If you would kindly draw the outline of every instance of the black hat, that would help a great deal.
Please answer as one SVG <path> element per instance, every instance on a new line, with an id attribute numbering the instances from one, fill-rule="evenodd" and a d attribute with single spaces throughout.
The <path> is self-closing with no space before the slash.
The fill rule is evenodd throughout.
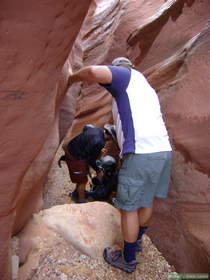
<path id="1" fill-rule="evenodd" d="M 115 129 L 115 125 L 110 124 L 105 124 L 104 127 L 105 134 L 106 133 L 112 136 L 112 139 L 115 141 L 117 141 L 116 130 Z"/>

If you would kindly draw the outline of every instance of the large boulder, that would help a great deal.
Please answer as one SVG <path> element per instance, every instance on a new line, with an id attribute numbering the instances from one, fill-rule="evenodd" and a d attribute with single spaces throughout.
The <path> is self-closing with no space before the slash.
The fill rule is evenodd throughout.
<path id="1" fill-rule="evenodd" d="M 47 209 L 41 212 L 42 220 L 51 228 L 59 233 L 69 242 L 77 249 L 85 254 L 93 257 L 97 257 L 101 256 L 104 248 L 111 246 L 120 242 L 121 238 L 120 223 L 120 214 L 118 210 L 106 203 L 102 202 L 92 202 L 84 204 L 68 204 L 55 206 L 49 209 Z"/>
<path id="2" fill-rule="evenodd" d="M 104 248 L 118 244 L 122 248 L 122 243 L 120 227 L 120 214 L 112 205 L 102 202 L 91 202 L 83 204 L 68 204 L 55 206 L 34 215 L 32 219 L 18 236 L 19 244 L 19 259 L 21 265 L 18 272 L 19 279 L 24 280 L 29 280 L 73 279 L 77 280 L 84 279 L 125 279 L 125 272 L 111 266 L 104 261 L 103 254 Z M 135 274 L 136 279 L 152 279 L 157 280 L 161 279 L 166 280 L 168 275 L 175 270 L 166 261 L 157 249 L 152 243 L 148 236 L 144 235 L 143 240 L 144 251 L 136 255 L 140 263 L 137 267 Z M 132 274 L 127 274 L 126 279 L 131 280 L 135 276 Z"/>

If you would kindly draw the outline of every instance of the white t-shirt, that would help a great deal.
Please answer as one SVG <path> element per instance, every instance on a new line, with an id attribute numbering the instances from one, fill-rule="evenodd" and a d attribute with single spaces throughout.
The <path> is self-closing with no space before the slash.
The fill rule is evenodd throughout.
<path id="1" fill-rule="evenodd" d="M 112 109 L 114 122 L 116 126 L 116 130 L 118 142 L 122 154 L 129 153 L 134 153 L 138 154 L 145 153 L 151 153 L 165 151 L 172 151 L 167 131 L 163 120 L 158 97 L 155 91 L 140 72 L 130 68 L 119 66 L 108 66 L 112 73 L 112 83 L 109 85 L 101 85 L 104 87 L 113 95 L 113 104 Z"/>

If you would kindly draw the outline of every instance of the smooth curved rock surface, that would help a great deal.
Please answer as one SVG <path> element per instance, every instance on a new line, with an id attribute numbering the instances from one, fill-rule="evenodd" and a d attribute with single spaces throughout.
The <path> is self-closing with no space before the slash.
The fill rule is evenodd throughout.
<path id="1" fill-rule="evenodd" d="M 104 248 L 112 246 L 115 244 L 119 245 L 122 241 L 120 237 L 121 236 L 120 223 L 120 214 L 117 209 L 107 203 L 101 202 L 89 202 L 91 203 L 79 204 L 68 204 L 55 206 L 49 209 L 45 210 L 41 213 L 42 220 L 51 228 L 63 236 L 63 238 L 84 254 L 88 255 L 94 258 L 102 256 Z"/>
<path id="2" fill-rule="evenodd" d="M 163 62 L 163 69 L 160 64 L 148 78 L 155 84 L 158 80 L 159 93 L 161 97 L 163 106 L 174 147 L 174 163 L 170 197 L 167 203 L 162 202 L 166 209 L 166 213 L 171 213 L 171 217 L 165 214 L 165 222 L 170 225 L 172 216 L 174 222 L 167 230 L 161 227 L 157 234 L 152 234 L 156 241 L 166 253 L 171 261 L 176 264 L 179 271 L 185 272 L 186 270 L 194 272 L 209 272 L 210 254 L 210 236 L 209 232 L 210 228 L 210 182 L 209 177 L 210 173 L 209 164 L 210 153 L 209 148 L 209 125 L 210 116 L 208 103 L 210 99 L 209 90 L 209 82 L 208 75 L 203 75 L 203 73 L 207 73 L 210 66 L 209 60 L 210 42 L 210 28 L 208 25 L 203 31 L 186 44 L 184 48 L 173 57 L 169 64 Z M 174 74 L 168 81 L 164 80 L 161 88 L 160 82 L 167 72 L 167 67 L 171 68 L 173 64 Z M 162 237 L 171 238 L 170 229 L 172 228 L 177 242 L 169 244 L 160 240 L 160 236 Z M 168 82 L 171 87 L 166 87 Z"/>
<path id="3" fill-rule="evenodd" d="M 2 229 L 0 233 L 0 280 L 10 280 L 10 268 L 9 241 L 11 234 L 20 230 L 34 211 L 39 210 L 42 203 L 42 190 L 45 179 L 54 155 L 59 144 L 58 117 L 60 106 L 65 92 L 66 72 L 62 70 L 89 7 L 91 1 L 58 1 L 53 0 L 45 1 L 34 1 L 2 0 L 0 4 L 0 31 L 2 39 L 0 49 L 0 115 L 1 138 L 0 143 L 1 151 L 0 155 L 1 169 L 0 208 L 0 225 Z"/>

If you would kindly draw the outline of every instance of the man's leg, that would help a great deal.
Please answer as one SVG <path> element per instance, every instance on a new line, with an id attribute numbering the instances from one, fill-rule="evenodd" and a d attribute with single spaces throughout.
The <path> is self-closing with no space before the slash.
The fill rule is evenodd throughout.
<path id="1" fill-rule="evenodd" d="M 152 215 L 153 210 L 153 206 L 149 207 L 151 208 L 139 208 L 138 211 L 138 217 L 139 225 L 142 226 L 148 226 L 149 221 Z"/>
<path id="2" fill-rule="evenodd" d="M 139 223 L 138 210 L 130 211 L 126 211 L 121 209 L 121 225 L 123 237 L 125 241 L 130 242 L 135 242 L 137 238 L 139 229 Z"/>
<path id="3" fill-rule="evenodd" d="M 115 250 L 111 248 L 105 248 L 104 253 L 104 259 L 111 265 L 129 273 L 134 272 L 138 263 L 135 256 L 136 254 L 136 241 L 139 229 L 138 212 L 137 210 L 131 211 L 126 211 L 121 209 L 121 222 L 122 232 L 124 240 L 124 247 L 123 252 L 120 250 Z"/>
<path id="4" fill-rule="evenodd" d="M 85 200 L 85 191 L 86 183 L 80 183 L 82 184 L 77 184 L 77 187 L 76 188 L 78 192 L 78 200 L 82 201 Z"/>
<path id="5" fill-rule="evenodd" d="M 139 230 L 139 225 L 138 212 L 137 210 L 131 211 L 126 211 L 121 209 L 121 223 L 122 233 L 124 240 L 124 248 L 123 252 L 124 256 L 126 262 L 131 262 L 135 260 L 136 258 L 136 242 Z"/>
<path id="6" fill-rule="evenodd" d="M 140 208 L 136 210 L 132 211 L 126 211 L 121 209 L 121 224 L 123 237 L 125 241 L 130 242 L 134 242 L 138 239 L 137 238 L 139 231 L 139 226 L 148 226 L 148 223 L 152 215 L 153 207 L 149 207 L 151 208 Z"/>
<path id="7" fill-rule="evenodd" d="M 65 157 L 66 155 L 66 162 L 68 166 L 70 178 L 72 182 L 76 184 L 76 186 L 75 190 L 72 194 L 72 198 L 77 202 L 85 202 L 85 191 L 86 185 L 88 181 L 87 174 L 88 176 L 89 168 L 87 162 L 87 160 L 79 160 L 72 156 L 70 153 L 66 152 Z"/>
<path id="8" fill-rule="evenodd" d="M 139 208 L 138 211 L 139 226 L 139 230 L 136 243 L 136 250 L 137 252 L 142 250 L 142 237 L 146 230 L 147 230 L 149 221 L 152 215 L 153 209 L 153 207 L 149 207 L 151 208 Z"/>

